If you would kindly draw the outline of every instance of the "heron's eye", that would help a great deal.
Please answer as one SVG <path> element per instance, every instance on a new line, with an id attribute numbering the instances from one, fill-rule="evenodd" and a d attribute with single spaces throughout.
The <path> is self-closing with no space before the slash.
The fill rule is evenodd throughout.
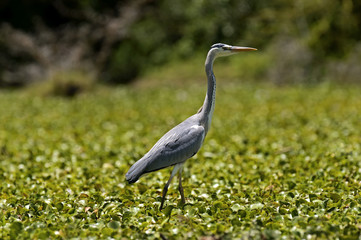
<path id="1" fill-rule="evenodd" d="M 230 47 L 228 46 L 223 46 L 222 49 L 225 50 L 230 50 Z"/>

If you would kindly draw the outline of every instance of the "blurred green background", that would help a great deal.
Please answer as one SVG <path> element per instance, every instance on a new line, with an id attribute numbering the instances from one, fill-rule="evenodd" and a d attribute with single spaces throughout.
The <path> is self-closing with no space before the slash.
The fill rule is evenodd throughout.
<path id="1" fill-rule="evenodd" d="M 20 87 L 36 82 L 48 82 L 52 80 L 61 86 L 66 85 L 65 94 L 71 95 L 95 82 L 111 84 L 127 84 L 153 75 L 153 79 L 171 78 L 179 73 L 186 79 L 196 80 L 203 76 L 200 66 L 193 63 L 203 62 L 206 52 L 213 43 L 222 42 L 234 45 L 252 46 L 259 49 L 259 53 L 246 55 L 242 58 L 223 60 L 233 67 L 224 69 L 234 71 L 228 78 L 242 78 L 247 81 L 270 82 L 280 85 L 331 81 L 343 83 L 360 83 L 361 66 L 361 2 L 354 0 L 298 0 L 294 1 L 278 0 L 273 1 L 259 0 L 213 0 L 209 1 L 195 0 L 127 0 L 123 1 L 77 0 L 58 0 L 54 1 L 34 0 L 2 0 L 0 6 L 0 87 Z M 161 69 L 168 69 L 159 76 L 153 74 Z M 184 75 L 184 70 L 190 73 Z"/>

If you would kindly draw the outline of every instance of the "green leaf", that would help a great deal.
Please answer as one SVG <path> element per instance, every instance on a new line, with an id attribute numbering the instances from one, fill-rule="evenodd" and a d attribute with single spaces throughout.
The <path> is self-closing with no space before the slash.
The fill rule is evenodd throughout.
<path id="1" fill-rule="evenodd" d="M 63 204 L 60 202 L 59 202 L 55 204 L 55 206 L 59 212 L 60 211 L 63 209 Z"/>
<path id="2" fill-rule="evenodd" d="M 255 203 L 251 205 L 250 208 L 253 209 L 259 209 L 263 208 L 264 204 L 260 203 Z"/>
<path id="3" fill-rule="evenodd" d="M 11 230 L 17 232 L 18 232 L 22 231 L 23 227 L 23 224 L 20 222 L 13 222 L 10 227 Z"/>
<path id="4" fill-rule="evenodd" d="M 204 98 L 204 86 L 179 87 L 136 88 L 129 86 L 106 88 L 95 94 L 72 99 L 31 97 L 16 91 L 1 90 L 0 103 L 0 237 L 14 239 L 120 239 L 124 238 L 143 239 L 197 239 L 206 238 L 243 239 L 354 239 L 360 232 L 361 195 L 359 190 L 360 144 L 361 125 L 359 119 L 361 108 L 360 87 L 334 86 L 327 83 L 310 87 L 298 86 L 276 87 L 271 85 L 233 84 L 225 78 L 217 92 L 217 104 L 211 127 L 200 151 L 184 165 L 182 179 L 186 200 L 186 205 L 181 205 L 177 182 L 171 183 L 166 199 L 167 207 L 159 212 L 159 204 L 164 183 L 168 180 L 171 168 L 149 173 L 134 184 L 127 184 L 125 175 L 132 164 L 143 156 L 166 131 L 194 113 L 190 106 Z M 220 71 L 226 67 L 236 69 L 227 63 L 218 62 Z M 181 111 L 173 106 L 183 106 Z"/>
<path id="5" fill-rule="evenodd" d="M 117 221 L 112 221 L 110 222 L 106 225 L 110 228 L 114 229 L 115 230 L 119 228 L 120 228 L 120 223 Z"/>
<path id="6" fill-rule="evenodd" d="M 242 206 L 239 204 L 235 204 L 231 207 L 232 211 L 236 212 L 241 209 L 242 209 Z"/>
<path id="7" fill-rule="evenodd" d="M 341 196 L 339 194 L 335 193 L 330 193 L 329 196 L 333 201 L 334 202 L 338 202 L 341 198 Z"/>
<path id="8" fill-rule="evenodd" d="M 174 208 L 172 205 L 168 205 L 163 211 L 163 212 L 166 217 L 170 217 L 171 215 L 171 213 Z"/>
<path id="9" fill-rule="evenodd" d="M 291 190 L 295 188 L 296 187 L 296 183 L 292 181 L 289 181 L 287 182 L 289 190 Z"/>
<path id="10" fill-rule="evenodd" d="M 299 211 L 295 208 L 294 207 L 291 211 L 292 218 L 293 217 L 295 217 L 299 215 L 298 212 Z"/>

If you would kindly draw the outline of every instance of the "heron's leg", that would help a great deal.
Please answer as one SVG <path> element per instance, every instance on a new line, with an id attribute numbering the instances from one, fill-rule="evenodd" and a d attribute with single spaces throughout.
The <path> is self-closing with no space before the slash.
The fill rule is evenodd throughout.
<path id="1" fill-rule="evenodd" d="M 182 173 L 183 167 L 181 167 L 179 171 L 178 178 L 179 176 L 179 184 L 178 188 L 181 195 L 181 200 L 183 204 L 185 203 L 184 190 L 183 192 L 182 181 Z"/>
<path id="2" fill-rule="evenodd" d="M 176 164 L 173 169 L 170 177 L 163 189 L 161 205 L 160 204 L 160 209 L 158 210 L 162 210 L 165 199 L 166 194 L 168 190 L 168 188 L 173 178 L 179 170 L 180 169 L 182 168 L 183 163 L 179 163 L 181 164 Z"/>

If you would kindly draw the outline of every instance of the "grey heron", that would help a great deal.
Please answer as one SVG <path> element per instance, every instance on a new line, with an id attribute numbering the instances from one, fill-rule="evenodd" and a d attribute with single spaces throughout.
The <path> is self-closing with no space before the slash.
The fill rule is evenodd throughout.
<path id="1" fill-rule="evenodd" d="M 185 203 L 185 199 L 182 184 L 182 171 L 185 161 L 195 155 L 201 147 L 210 127 L 211 121 L 215 106 L 216 86 L 216 80 L 213 71 L 213 62 L 218 57 L 231 55 L 239 52 L 257 50 L 256 48 L 234 46 L 218 43 L 211 46 L 206 58 L 205 65 L 205 70 L 208 81 L 208 86 L 204 103 L 197 113 L 188 118 L 173 128 L 157 141 L 155 145 L 140 159 L 132 165 L 126 175 L 126 180 L 130 183 L 136 182 L 143 174 L 159 170 L 170 166 L 174 166 L 170 177 L 163 189 L 160 210 L 162 209 L 169 186 L 174 176 L 178 173 L 179 181 L 178 189 L 180 193 L 182 203 Z"/>

